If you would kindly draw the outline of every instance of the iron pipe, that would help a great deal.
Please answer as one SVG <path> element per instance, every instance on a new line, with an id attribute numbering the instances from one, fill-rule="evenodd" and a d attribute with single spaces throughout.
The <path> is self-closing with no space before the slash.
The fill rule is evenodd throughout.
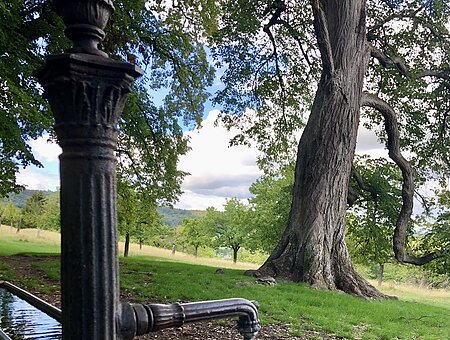
<path id="1" fill-rule="evenodd" d="M 196 302 L 180 304 L 181 303 L 167 304 L 144 304 L 140 303 L 134 304 L 122 303 L 122 315 L 120 328 L 124 339 L 131 339 L 136 335 L 141 335 L 146 334 L 167 328 L 180 327 L 185 324 L 207 320 L 220 319 L 238 316 L 238 330 L 245 340 L 249 340 L 254 339 L 260 328 L 258 316 L 258 304 L 245 299 L 237 298 L 228 299 Z M 134 310 L 134 319 L 130 318 L 130 310 Z M 134 331 L 133 336 L 131 331 Z"/>

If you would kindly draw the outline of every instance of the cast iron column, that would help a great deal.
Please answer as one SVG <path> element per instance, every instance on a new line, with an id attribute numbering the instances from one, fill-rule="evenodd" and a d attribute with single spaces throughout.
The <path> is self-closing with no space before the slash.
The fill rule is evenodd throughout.
<path id="1" fill-rule="evenodd" d="M 37 75 L 44 88 L 44 94 L 51 106 L 55 119 L 55 129 L 59 143 L 63 151 L 60 157 L 61 187 L 61 230 L 62 246 L 61 265 L 62 317 L 63 339 L 121 339 L 118 324 L 120 318 L 118 266 L 116 195 L 116 158 L 114 153 L 118 136 L 118 120 L 133 80 L 143 72 L 133 65 L 109 59 L 106 54 L 98 49 L 97 45 L 104 37 L 103 29 L 114 9 L 111 0 L 54 0 L 53 5 L 55 10 L 63 19 L 67 27 L 66 34 L 73 42 L 73 47 L 65 54 L 49 56 L 44 67 Z"/>

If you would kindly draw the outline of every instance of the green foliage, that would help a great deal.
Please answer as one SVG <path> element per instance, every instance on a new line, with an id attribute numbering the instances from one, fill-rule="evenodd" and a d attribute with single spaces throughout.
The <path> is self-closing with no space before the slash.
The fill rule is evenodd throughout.
<path id="1" fill-rule="evenodd" d="M 59 231 L 61 226 L 60 211 L 60 192 L 56 192 L 46 197 L 43 207 L 43 211 L 40 220 L 40 227 L 44 229 L 49 230 Z"/>
<path id="2" fill-rule="evenodd" d="M 23 219 L 23 223 L 25 227 L 34 228 L 41 228 L 42 217 L 44 212 L 44 207 L 46 203 L 46 198 L 44 194 L 40 191 L 34 193 L 25 201 L 25 205 L 22 211 Z"/>
<path id="3" fill-rule="evenodd" d="M 104 50 L 114 59 L 124 59 L 136 63 L 146 71 L 145 75 L 135 86 L 120 123 L 120 142 L 119 151 L 121 162 L 119 169 L 127 180 L 152 192 L 153 196 L 162 202 L 172 203 L 179 192 L 180 182 L 184 174 L 176 170 L 176 163 L 179 155 L 187 151 L 186 141 L 182 134 L 181 123 L 191 126 L 199 123 L 203 114 L 203 103 L 207 97 L 206 87 L 212 83 L 214 69 L 208 64 L 204 47 L 199 41 L 201 34 L 195 19 L 187 26 L 184 15 L 197 13 L 198 4 L 188 2 L 180 6 L 168 7 L 161 3 L 152 3 L 141 0 L 115 2 L 115 11 L 107 28 L 107 38 L 102 44 Z M 63 35 L 63 23 L 50 9 L 51 1 L 37 0 L 8 0 L 0 4 L 0 87 L 4 95 L 0 96 L 0 197 L 11 191 L 17 191 L 22 188 L 17 184 L 15 175 L 20 166 L 41 165 L 31 152 L 29 141 L 42 135 L 45 131 L 52 132 L 53 119 L 49 108 L 41 95 L 41 88 L 31 74 L 42 65 L 45 54 L 60 53 L 69 47 L 69 42 Z M 161 103 L 156 103 L 152 95 L 156 93 L 165 95 Z M 201 15 L 205 21 L 210 13 L 204 10 Z M 205 5 L 211 1 L 200 1 Z"/>
<path id="4" fill-rule="evenodd" d="M 214 235 L 212 234 L 211 229 L 206 222 L 205 219 L 184 219 L 182 224 L 181 231 L 181 236 L 179 240 L 181 244 L 189 245 L 194 248 L 194 255 L 197 256 L 199 247 L 212 246 L 212 240 Z"/>
<path id="5" fill-rule="evenodd" d="M 51 114 L 47 105 L 40 94 L 41 90 L 36 80 L 32 75 L 42 64 L 45 52 L 53 52 L 62 50 L 63 46 L 67 46 L 67 41 L 62 36 L 62 22 L 49 10 L 50 2 L 41 0 L 28 1 L 22 0 L 7 0 L 0 3 L 0 86 L 1 90 L 0 103 L 0 198 L 13 190 L 17 192 L 24 188 L 17 184 L 15 175 L 19 168 L 32 164 L 41 166 L 40 162 L 33 156 L 28 142 L 38 137 L 45 131 L 49 131 L 52 123 Z"/>
<path id="6" fill-rule="evenodd" d="M 3 218 L 4 218 L 4 210 L 6 205 L 5 205 L 1 203 L 0 204 L 0 226 L 1 226 Z"/>
<path id="7" fill-rule="evenodd" d="M 120 134 L 118 150 L 119 162 L 118 171 L 123 179 L 135 187 L 139 187 L 141 191 L 146 191 L 149 197 L 152 196 L 152 200 L 161 204 L 170 204 L 175 202 L 180 192 L 181 181 L 185 174 L 177 169 L 178 155 L 187 153 L 187 141 L 178 122 L 178 116 L 166 112 L 163 108 L 159 108 L 154 105 L 151 98 L 144 87 L 135 86 L 135 91 L 131 93 L 125 106 L 120 125 Z"/>
<path id="8" fill-rule="evenodd" d="M 216 103 L 220 103 L 226 113 L 221 117 L 226 126 L 239 128 L 241 132 L 231 142 L 236 144 L 256 142 L 263 154 L 260 164 L 266 171 L 270 171 L 272 163 L 291 162 L 295 150 L 294 146 L 297 141 L 295 134 L 304 126 L 304 118 L 312 101 L 314 90 L 314 84 L 318 79 L 320 61 L 318 53 L 310 52 L 305 60 L 304 50 L 311 51 L 315 49 L 315 39 L 313 33 L 312 19 L 308 2 L 296 1 L 287 3 L 282 1 L 239 0 L 241 1 L 224 1 L 217 4 L 221 17 L 216 31 L 209 36 L 214 58 L 219 65 L 224 67 L 224 73 L 221 79 L 225 87 L 217 93 L 214 99 Z M 270 19 L 277 9 L 284 6 L 283 15 L 276 18 L 277 24 L 269 24 Z"/>
<path id="9" fill-rule="evenodd" d="M 368 16 L 373 19 L 368 30 L 368 40 L 385 55 L 400 62 L 386 69 L 375 60 L 371 60 L 370 69 L 367 80 L 371 92 L 382 93 L 383 97 L 395 110 L 399 118 L 402 152 L 409 151 L 413 153 L 412 161 L 418 178 L 440 177 L 445 180 L 449 171 L 447 153 L 450 140 L 447 135 L 446 116 L 449 108 L 448 73 L 450 62 L 450 43 L 448 25 L 449 6 L 447 1 L 405 1 L 395 8 L 384 2 L 372 1 L 368 3 Z M 385 133 L 380 128 L 381 117 L 376 113 L 363 111 L 363 114 L 371 120 L 368 126 L 378 131 L 378 135 L 385 141 Z M 427 71 L 435 72 L 441 76 L 423 76 Z"/>
<path id="10" fill-rule="evenodd" d="M 347 237 L 350 252 L 354 261 L 370 265 L 375 263 L 379 265 L 392 261 L 393 257 L 392 243 L 393 233 L 401 206 L 401 174 L 393 163 L 389 162 L 385 159 L 371 159 L 366 157 L 362 157 L 357 160 L 355 167 L 362 177 L 368 190 L 361 191 L 361 198 L 351 208 L 347 214 L 347 220 L 348 232 Z"/>
<path id="11" fill-rule="evenodd" d="M 161 221 L 161 217 L 157 211 L 153 197 L 145 192 L 140 192 L 123 178 L 119 178 L 117 187 L 118 207 L 118 224 L 119 234 L 125 236 L 128 234 L 129 237 L 134 239 L 141 245 L 145 243 L 151 244 L 162 247 L 167 246 L 167 242 L 164 241 L 168 234 L 167 227 L 162 226 Z"/>
<path id="12" fill-rule="evenodd" d="M 250 222 L 252 226 L 252 234 L 247 246 L 251 249 L 266 252 L 270 252 L 274 249 L 287 225 L 291 205 L 294 179 L 294 165 L 290 164 L 281 169 L 278 173 L 274 174 L 264 175 L 251 185 L 250 192 L 255 196 L 250 199 L 251 213 Z"/>
<path id="13" fill-rule="evenodd" d="M 448 211 L 450 207 L 450 191 L 444 190 L 437 194 L 437 201 L 434 207 L 435 213 L 439 216 L 429 223 L 425 231 L 425 235 L 419 239 L 420 243 L 418 247 L 423 251 L 432 250 L 438 254 L 438 258 L 426 266 L 435 276 L 435 281 L 449 280 L 450 274 L 450 214 Z"/>
<path id="14" fill-rule="evenodd" d="M 228 199 L 224 207 L 224 211 L 220 212 L 208 207 L 205 219 L 205 223 L 213 228 L 215 235 L 216 245 L 219 246 L 230 247 L 233 251 L 233 261 L 236 262 L 239 249 L 247 243 L 251 232 L 250 215 L 248 206 L 245 205 L 236 198 Z"/>
<path id="15" fill-rule="evenodd" d="M 7 223 L 11 226 L 15 225 L 17 226 L 21 218 L 21 210 L 15 207 L 13 203 L 10 200 L 2 209 L 2 223 Z"/>

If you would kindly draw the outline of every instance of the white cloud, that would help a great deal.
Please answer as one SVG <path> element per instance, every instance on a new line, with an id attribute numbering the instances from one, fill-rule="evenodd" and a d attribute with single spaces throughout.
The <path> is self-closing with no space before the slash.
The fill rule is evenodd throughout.
<path id="1" fill-rule="evenodd" d="M 374 131 L 369 130 L 362 125 L 361 123 L 358 132 L 358 136 L 356 150 L 356 154 L 362 155 L 365 154 L 369 155 L 372 158 L 384 158 L 388 159 L 388 152 L 384 145 L 380 143 Z"/>
<path id="2" fill-rule="evenodd" d="M 53 141 L 49 140 L 49 135 L 45 135 L 30 142 L 33 152 L 36 158 L 41 161 L 48 162 L 58 162 L 58 157 L 62 152 L 61 148 Z"/>
<path id="3" fill-rule="evenodd" d="M 17 183 L 24 185 L 27 189 L 38 190 L 56 190 L 60 185 L 59 175 L 57 170 L 59 161 L 58 157 L 62 150 L 55 142 L 50 140 L 48 133 L 30 142 L 30 145 L 35 158 L 41 162 L 44 166 L 44 168 L 38 168 L 34 166 L 30 166 L 24 169 L 21 169 L 17 176 Z"/>
<path id="4" fill-rule="evenodd" d="M 21 170 L 17 175 L 17 182 L 20 184 L 25 185 L 27 189 L 36 190 L 51 190 L 53 191 L 60 187 L 60 182 L 59 175 L 50 173 L 44 169 L 32 166 Z"/>
<path id="5" fill-rule="evenodd" d="M 174 206 L 179 209 L 196 210 L 205 210 L 209 207 L 214 207 L 219 210 L 223 210 L 223 206 L 226 202 L 226 198 L 222 196 L 208 195 L 201 194 L 195 193 L 189 190 L 185 190 L 181 196 L 179 202 Z"/>
<path id="6" fill-rule="evenodd" d="M 190 138 L 190 146 L 192 150 L 186 155 L 181 157 L 178 168 L 191 174 L 185 178 L 182 187 L 184 193 L 176 207 L 180 208 L 201 209 L 211 206 L 221 209 L 227 198 L 235 197 L 240 198 L 248 198 L 250 194 L 247 188 L 262 174 L 255 162 L 259 151 L 243 146 L 237 146 L 229 147 L 229 140 L 234 136 L 235 132 L 230 132 L 221 126 L 215 126 L 215 122 L 220 111 L 213 110 L 203 122 L 201 128 L 186 133 Z"/>

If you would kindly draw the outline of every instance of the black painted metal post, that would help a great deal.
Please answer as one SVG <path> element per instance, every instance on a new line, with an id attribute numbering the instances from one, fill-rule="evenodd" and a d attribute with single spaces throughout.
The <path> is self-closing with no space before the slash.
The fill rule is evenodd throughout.
<path id="1" fill-rule="evenodd" d="M 118 121 L 133 79 L 141 74 L 140 69 L 130 64 L 111 60 L 96 47 L 104 36 L 103 30 L 114 8 L 111 0 L 55 0 L 52 5 L 66 23 L 66 34 L 74 43 L 73 48 L 64 54 L 49 56 L 45 67 L 37 75 L 42 85 L 55 117 L 55 128 L 59 143 L 63 151 L 60 157 L 61 185 L 61 229 L 62 245 L 61 274 L 63 339 L 121 339 L 118 325 L 121 314 L 119 300 L 116 200 L 116 159 L 114 154 L 118 135 Z"/>

